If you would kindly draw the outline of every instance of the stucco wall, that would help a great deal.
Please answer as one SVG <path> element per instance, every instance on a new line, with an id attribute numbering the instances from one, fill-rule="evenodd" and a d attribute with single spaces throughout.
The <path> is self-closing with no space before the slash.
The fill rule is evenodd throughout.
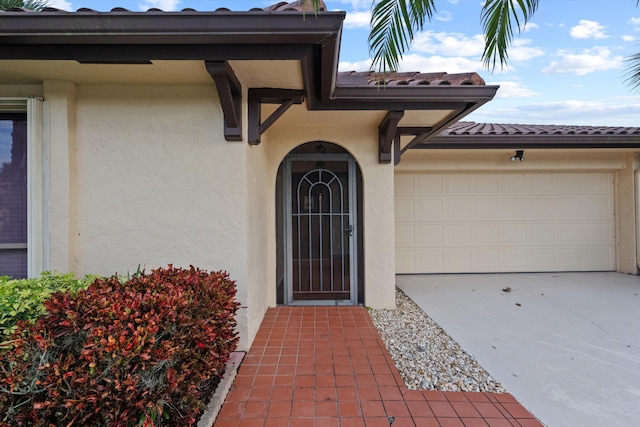
<path id="1" fill-rule="evenodd" d="M 76 86 L 61 82 L 46 82 L 44 94 L 51 106 L 51 225 L 52 269 L 77 273 L 122 274 L 135 272 L 138 267 L 150 269 L 170 264 L 183 267 L 191 265 L 210 270 L 226 270 L 238 284 L 238 298 L 244 305 L 248 299 L 247 204 L 247 144 L 242 142 L 231 143 L 224 140 L 221 128 L 222 116 L 214 86 Z M 238 317 L 242 348 L 248 347 L 247 311 L 242 309 Z"/>
<path id="2" fill-rule="evenodd" d="M 637 231 L 637 194 L 635 173 L 638 169 L 638 154 L 631 153 L 627 155 L 627 167 L 618 171 L 616 175 L 616 234 L 617 266 L 618 271 L 631 274 L 638 274 Z"/>
<path id="3" fill-rule="evenodd" d="M 49 221 L 51 253 L 51 270 L 60 272 L 77 271 L 76 222 L 77 181 L 76 156 L 76 87 L 73 83 L 56 81 L 45 81 L 43 85 L 46 100 L 49 104 L 50 180 L 50 203 Z"/>
<path id="4" fill-rule="evenodd" d="M 248 189 L 247 198 L 247 258 L 250 262 L 248 266 L 248 284 L 246 305 L 248 326 L 247 331 L 248 342 L 252 342 L 259 327 L 267 307 L 274 304 L 272 296 L 275 292 L 275 279 L 269 275 L 271 265 L 275 265 L 275 250 L 270 250 L 268 236 L 274 223 L 273 216 L 269 210 L 272 200 L 275 196 L 274 191 L 269 191 L 268 183 L 274 181 L 269 177 L 267 165 L 267 154 L 268 144 L 262 144 L 257 146 L 248 146 L 246 176 Z"/>

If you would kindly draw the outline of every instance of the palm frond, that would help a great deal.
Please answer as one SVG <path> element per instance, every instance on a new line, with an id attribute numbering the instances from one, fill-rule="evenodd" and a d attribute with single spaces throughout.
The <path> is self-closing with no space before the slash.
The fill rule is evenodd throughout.
<path id="1" fill-rule="evenodd" d="M 539 0 L 486 0 L 482 10 L 481 22 L 485 35 L 485 49 L 482 56 L 483 61 L 486 67 L 495 70 L 498 59 L 502 68 L 506 65 L 508 58 L 507 50 L 511 42 L 513 35 L 513 26 L 514 22 L 520 32 L 538 8 Z"/>
<path id="2" fill-rule="evenodd" d="M 20 8 L 38 11 L 48 6 L 48 0 L 0 0 L 0 10 L 7 10 L 11 8 Z"/>
<path id="3" fill-rule="evenodd" d="M 371 69 L 379 73 L 384 73 L 397 70 L 399 62 L 403 54 L 409 47 L 414 38 L 416 32 L 422 30 L 427 20 L 431 20 L 435 10 L 434 0 L 380 0 L 374 4 L 371 19 L 371 30 L 368 40 L 370 52 L 373 56 Z"/>
<path id="4" fill-rule="evenodd" d="M 626 58 L 625 61 L 628 64 L 626 73 L 626 83 L 634 90 L 640 90 L 640 52 Z"/>

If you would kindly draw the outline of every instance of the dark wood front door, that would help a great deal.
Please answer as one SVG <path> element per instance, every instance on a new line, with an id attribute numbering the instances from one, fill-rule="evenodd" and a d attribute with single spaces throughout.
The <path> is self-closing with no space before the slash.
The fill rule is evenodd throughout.
<path id="1" fill-rule="evenodd" d="M 355 234 L 357 228 L 355 222 L 355 173 L 353 160 L 349 155 L 292 155 L 287 162 L 287 177 L 285 203 L 287 223 L 286 227 L 287 255 L 287 299 L 290 304 L 311 303 L 352 304 L 356 301 L 355 260 Z"/>

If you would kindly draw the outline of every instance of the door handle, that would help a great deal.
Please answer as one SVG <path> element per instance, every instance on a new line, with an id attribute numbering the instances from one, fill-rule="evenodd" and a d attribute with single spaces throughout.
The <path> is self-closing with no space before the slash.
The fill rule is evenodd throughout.
<path id="1" fill-rule="evenodd" d="M 349 236 L 353 236 L 353 229 L 354 231 L 353 225 L 350 225 L 343 231 L 348 232 Z"/>

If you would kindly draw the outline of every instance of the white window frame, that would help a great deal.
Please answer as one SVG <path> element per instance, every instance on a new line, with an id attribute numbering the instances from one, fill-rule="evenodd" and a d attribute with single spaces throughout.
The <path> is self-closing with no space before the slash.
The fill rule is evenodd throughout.
<path id="1" fill-rule="evenodd" d="M 0 112 L 27 112 L 27 160 L 28 164 L 27 189 L 27 271 L 28 277 L 37 277 L 44 271 L 50 270 L 49 211 L 49 163 L 48 118 L 48 106 L 43 100 L 33 97 L 27 98 L 0 98 Z"/>

